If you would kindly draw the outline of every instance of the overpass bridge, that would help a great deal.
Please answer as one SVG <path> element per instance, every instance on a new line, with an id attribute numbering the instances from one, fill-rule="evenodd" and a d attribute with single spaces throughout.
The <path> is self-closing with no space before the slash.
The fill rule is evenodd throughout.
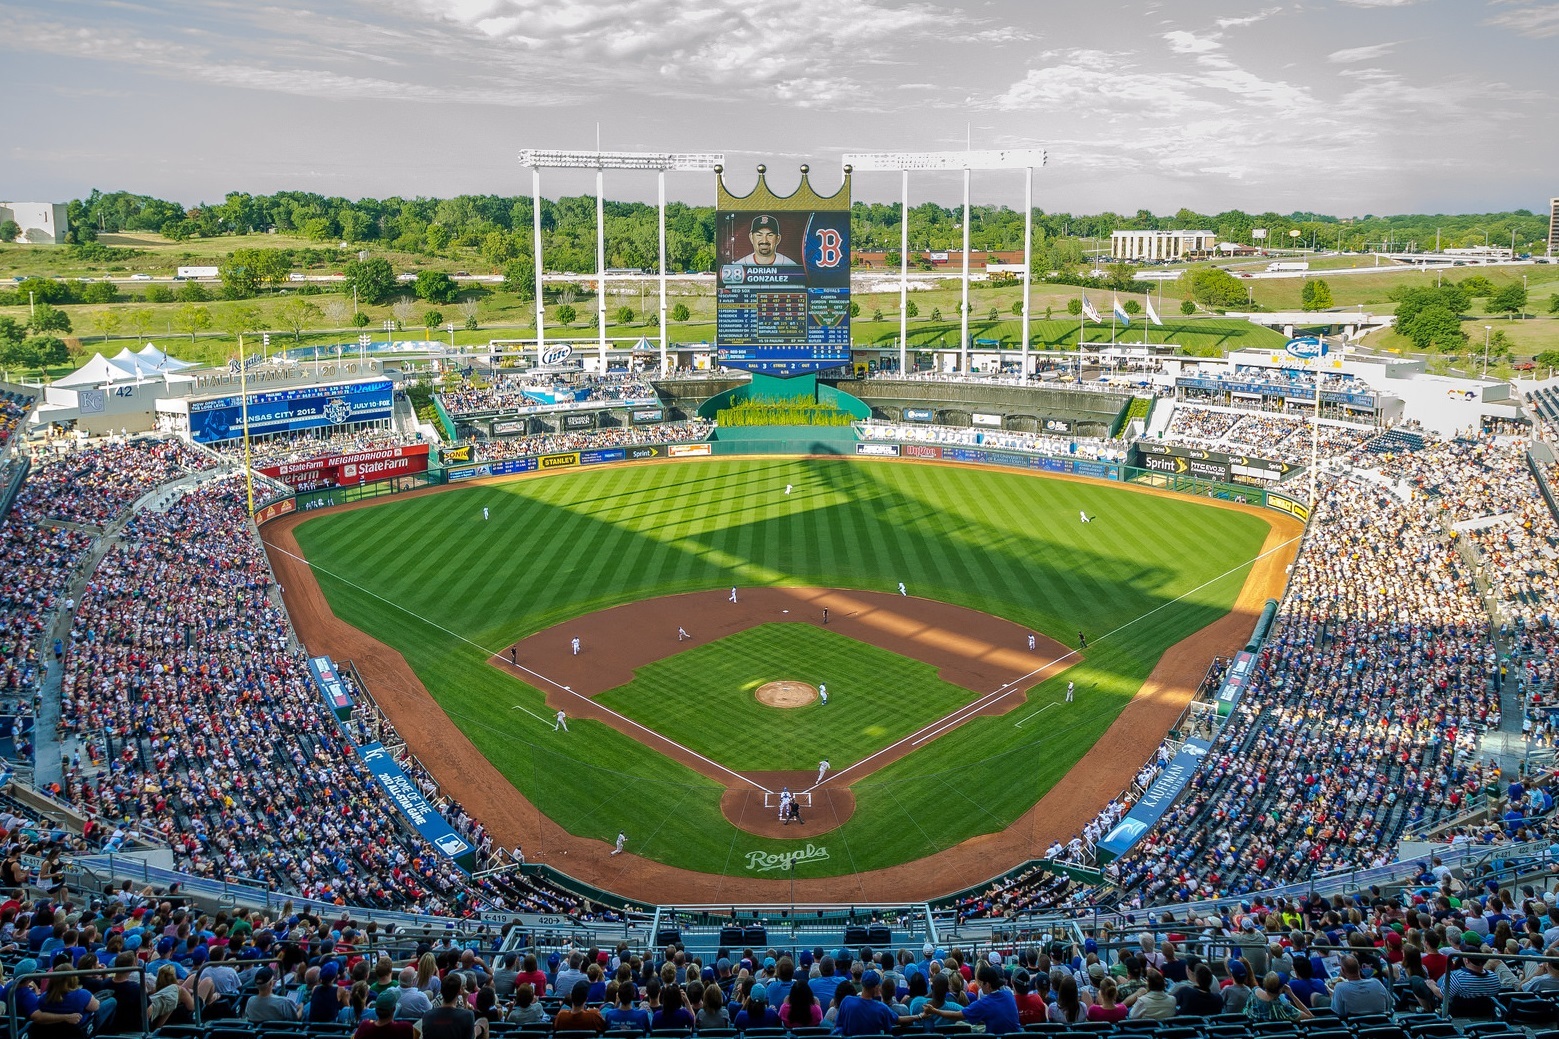
<path id="1" fill-rule="evenodd" d="M 1346 311 L 1300 311 L 1246 312 L 1228 311 L 1225 316 L 1245 319 L 1254 324 L 1282 330 L 1285 335 L 1292 338 L 1297 328 L 1312 329 L 1325 326 L 1331 335 L 1339 334 L 1351 340 L 1360 338 L 1369 332 L 1394 326 L 1396 322 L 1396 315 L 1374 314 L 1358 310 Z"/>

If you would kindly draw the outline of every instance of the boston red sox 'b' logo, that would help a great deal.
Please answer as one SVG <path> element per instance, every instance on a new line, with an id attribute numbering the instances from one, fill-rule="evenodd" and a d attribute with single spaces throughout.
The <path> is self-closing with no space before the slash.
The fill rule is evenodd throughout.
<path id="1" fill-rule="evenodd" d="M 815 231 L 818 241 L 817 266 L 825 268 L 835 267 L 843 260 L 842 243 L 842 236 L 836 228 L 822 228 Z"/>

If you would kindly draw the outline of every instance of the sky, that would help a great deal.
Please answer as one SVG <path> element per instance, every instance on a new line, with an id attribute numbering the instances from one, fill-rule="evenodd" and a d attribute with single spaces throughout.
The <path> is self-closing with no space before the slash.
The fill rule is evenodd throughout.
<path id="1" fill-rule="evenodd" d="M 0 199 L 64 201 L 98 188 L 156 195 L 191 205 L 231 192 L 308 191 L 347 197 L 530 193 L 530 175 L 515 159 L 521 148 L 595 149 L 626 151 L 723 152 L 732 189 L 746 192 L 764 162 L 775 190 L 789 191 L 807 162 L 819 190 L 832 191 L 846 152 L 1045 148 L 1049 163 L 1035 175 L 1035 205 L 1050 212 L 1311 211 L 1339 215 L 1544 209 L 1559 189 L 1559 0 L 1308 0 L 1251 4 L 1226 0 L 514 0 L 0 0 L 0 80 L 13 112 L 0 151 Z M 1022 173 L 974 173 L 975 202 L 1022 204 Z M 911 176 L 911 201 L 957 202 L 960 175 L 920 173 Z M 608 173 L 608 198 L 654 200 L 653 174 Z M 857 174 L 854 198 L 893 202 L 901 190 L 897 173 Z M 671 198 L 712 204 L 710 174 L 669 175 Z M 593 174 L 548 171 L 541 187 L 547 197 L 593 191 Z"/>

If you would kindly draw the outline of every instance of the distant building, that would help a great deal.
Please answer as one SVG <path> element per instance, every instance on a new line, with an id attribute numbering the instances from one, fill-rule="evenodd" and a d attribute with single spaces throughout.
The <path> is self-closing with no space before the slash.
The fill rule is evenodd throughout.
<path id="1" fill-rule="evenodd" d="M 0 223 L 13 219 L 22 229 L 16 241 L 22 244 L 59 244 L 64 242 L 68 230 L 67 205 L 41 202 L 0 202 Z"/>
<path id="2" fill-rule="evenodd" d="M 1160 260 L 1176 260 L 1212 254 L 1218 247 L 1217 237 L 1212 230 L 1139 231 L 1115 231 L 1111 237 L 1111 255 L 1113 259 L 1125 261 Z"/>
<path id="3" fill-rule="evenodd" d="M 1552 198 L 1551 203 L 1551 210 L 1550 225 L 1548 237 L 1548 251 L 1551 256 L 1559 249 L 1559 198 Z"/>

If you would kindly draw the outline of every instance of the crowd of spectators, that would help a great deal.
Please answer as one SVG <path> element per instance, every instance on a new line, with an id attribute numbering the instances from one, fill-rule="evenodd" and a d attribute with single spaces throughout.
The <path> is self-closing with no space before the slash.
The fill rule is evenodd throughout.
<path id="1" fill-rule="evenodd" d="M 9 445 L 21 423 L 30 410 L 35 400 L 34 396 L 17 394 L 7 391 L 0 391 L 0 450 L 4 450 Z"/>
<path id="2" fill-rule="evenodd" d="M 303 654 L 290 646 L 290 628 L 258 541 L 245 524 L 240 481 L 223 479 L 182 495 L 165 511 L 142 510 L 126 525 L 122 541 L 101 560 L 76 608 L 62 682 L 61 727 L 96 744 L 109 767 L 94 773 L 68 768 L 62 792 L 73 805 L 103 822 L 157 835 L 174 849 L 177 868 L 200 876 L 245 878 L 328 902 L 464 916 L 487 908 L 589 912 L 588 903 L 516 877 L 473 880 L 396 825 L 396 808 L 369 774 L 311 686 Z"/>
<path id="3" fill-rule="evenodd" d="M 406 434 L 395 429 L 390 423 L 358 425 L 349 430 L 330 433 L 304 432 L 293 434 L 282 434 L 251 440 L 249 450 L 251 466 L 257 468 L 324 457 L 419 444 L 425 442 L 419 433 Z M 221 455 L 236 464 L 244 464 L 244 449 L 241 441 L 224 443 L 218 450 Z"/>
<path id="4" fill-rule="evenodd" d="M 864 439 L 870 440 L 1023 450 L 1055 456 L 1123 462 L 1127 452 L 1119 443 L 1100 438 L 1073 437 L 1008 430 L 990 430 L 973 427 L 920 424 L 898 424 L 869 421 L 858 424 L 857 428 Z"/>
<path id="5" fill-rule="evenodd" d="M 132 504 L 159 485 L 212 465 L 212 457 L 181 440 L 170 438 L 140 437 L 91 444 L 61 453 L 38 454 L 14 506 L 13 515 L 28 523 L 60 520 L 102 528 L 120 517 Z"/>
<path id="6" fill-rule="evenodd" d="M 540 454 L 648 444 L 696 442 L 708 439 L 715 425 L 707 420 L 696 419 L 690 421 L 641 426 L 614 427 L 575 432 L 563 432 L 522 437 L 472 440 L 474 461 L 491 461 Z"/>
<path id="7" fill-rule="evenodd" d="M 501 375 L 487 383 L 467 382 L 457 387 L 444 389 L 439 396 L 450 416 L 457 416 L 551 404 L 555 402 L 587 400 L 609 406 L 627 401 L 641 402 L 656 399 L 655 389 L 641 376 L 636 374 L 614 374 L 606 376 L 579 373 L 558 380 L 531 375 Z"/>
<path id="8" fill-rule="evenodd" d="M 1181 403 L 1176 406 L 1166 435 L 1168 439 L 1194 446 L 1285 461 L 1297 465 L 1308 465 L 1312 458 L 1312 421 L 1309 415 L 1271 411 L 1250 412 L 1216 409 Z M 1378 433 L 1376 429 L 1324 420 L 1319 425 L 1315 447 L 1322 461 L 1349 454 Z"/>

